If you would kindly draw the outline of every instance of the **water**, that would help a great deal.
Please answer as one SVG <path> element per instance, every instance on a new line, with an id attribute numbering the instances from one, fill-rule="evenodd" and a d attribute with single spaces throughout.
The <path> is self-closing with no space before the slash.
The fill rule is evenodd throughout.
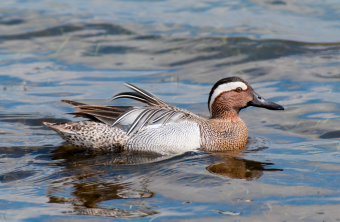
<path id="1" fill-rule="evenodd" d="M 340 140 L 339 108 L 340 78 L 339 66 L 340 56 L 339 1 L 266 1 L 262 0 L 226 1 L 110 1 L 106 0 L 83 3 L 83 1 L 45 1 L 3 0 L 0 11 L 0 157 L 0 219 L 10 221 L 111 221 L 113 216 L 119 221 L 160 221 L 340 221 L 339 207 L 340 203 Z M 153 93 L 165 101 L 208 117 L 207 100 L 211 86 L 221 78 L 235 75 L 240 76 L 250 82 L 259 95 L 285 106 L 284 112 L 250 108 L 241 111 L 241 117 L 249 127 L 249 144 L 244 151 L 221 154 L 189 153 L 178 156 L 168 157 L 139 153 L 123 153 L 107 155 L 95 155 L 82 152 L 70 146 L 41 123 L 80 120 L 64 114 L 74 110 L 59 100 L 68 99 L 94 104 L 128 104 L 126 100 L 112 102 L 108 101 L 114 94 L 126 90 L 122 83 L 129 82 Z"/>

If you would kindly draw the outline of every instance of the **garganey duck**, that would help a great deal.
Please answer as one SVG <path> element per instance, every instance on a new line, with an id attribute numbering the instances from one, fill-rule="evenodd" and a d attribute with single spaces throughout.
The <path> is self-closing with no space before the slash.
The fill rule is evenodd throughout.
<path id="1" fill-rule="evenodd" d="M 199 149 L 210 151 L 219 151 L 239 149 L 245 147 L 248 137 L 248 129 L 238 114 L 240 110 L 249 106 L 254 106 L 274 110 L 285 110 L 282 106 L 267 100 L 257 94 L 247 82 L 239 77 L 228 77 L 220 80 L 213 86 L 209 94 L 208 107 L 212 117 L 208 119 L 197 115 L 189 111 L 168 104 L 150 93 L 131 84 L 124 84 L 135 92 L 124 92 L 116 95 L 111 99 L 128 98 L 142 102 L 148 105 L 144 107 L 130 106 L 113 106 L 91 105 L 68 100 L 61 100 L 78 108 L 73 114 L 91 119 L 87 121 L 60 123 L 43 123 L 57 132 L 61 137 L 73 145 L 82 148 L 107 152 L 121 150 L 154 152 L 164 154 L 176 154 Z"/>

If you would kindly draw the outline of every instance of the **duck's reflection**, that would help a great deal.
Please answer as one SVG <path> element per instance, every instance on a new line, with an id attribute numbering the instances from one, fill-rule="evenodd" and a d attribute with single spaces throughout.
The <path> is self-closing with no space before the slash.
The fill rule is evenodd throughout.
<path id="1" fill-rule="evenodd" d="M 255 161 L 243 159 L 236 157 L 226 157 L 225 155 L 223 162 L 212 164 L 211 164 L 206 168 L 209 172 L 232 178 L 239 179 L 252 180 L 260 178 L 263 174 L 263 171 L 282 171 L 282 169 L 266 169 L 265 167 L 269 165 L 273 165 L 273 163 L 266 163 Z"/>
<path id="2" fill-rule="evenodd" d="M 211 173 L 231 178 L 239 179 L 252 180 L 258 179 L 263 175 L 263 171 L 279 171 L 282 169 L 265 169 L 269 165 L 273 165 L 273 163 L 264 163 L 242 158 L 241 150 L 228 153 L 196 154 L 198 153 L 185 154 L 181 156 L 168 157 L 146 153 L 135 153 L 125 152 L 107 155 L 99 155 L 80 153 L 73 147 L 60 146 L 52 155 L 52 159 L 57 160 L 64 160 L 58 165 L 63 165 L 65 169 L 61 175 L 61 178 L 54 181 L 49 188 L 50 203 L 71 203 L 74 207 L 74 211 L 79 214 L 86 215 L 94 215 L 118 217 L 141 217 L 159 213 L 150 205 L 146 199 L 155 197 L 155 193 L 148 189 L 149 182 L 147 178 L 152 179 L 152 173 L 166 165 L 180 162 L 184 162 L 189 155 L 199 159 L 203 155 L 207 161 L 207 165 L 206 169 Z M 117 208 L 108 207 L 108 202 L 118 199 L 126 199 L 130 200 L 128 209 L 120 209 L 127 207 L 122 204 Z M 66 183 L 70 191 L 71 198 L 60 197 L 57 193 L 65 192 Z M 138 177 L 143 179 L 127 179 L 124 177 L 137 178 L 133 174 L 137 171 L 139 172 Z"/>
<path id="3" fill-rule="evenodd" d="M 252 151 L 247 150 L 247 147 L 245 147 L 241 150 L 233 151 L 228 151 L 221 153 L 210 153 L 210 155 L 215 157 L 213 163 L 207 166 L 206 169 L 211 173 L 236 179 L 243 179 L 248 181 L 258 179 L 263 175 L 263 171 L 282 171 L 282 169 L 266 168 L 267 166 L 274 165 L 273 163 L 255 161 L 253 160 L 249 160 L 242 158 L 245 155 L 240 152 L 244 151 L 249 152 L 261 150 L 268 148 L 266 147 L 257 147 L 256 150 L 250 150 Z"/>
<path id="4" fill-rule="evenodd" d="M 130 210 L 125 210 L 114 208 L 111 209 L 106 207 L 102 207 L 100 203 L 111 200 L 120 199 L 135 199 L 150 198 L 154 197 L 155 193 L 147 190 L 141 190 L 133 189 L 129 188 L 129 184 L 100 181 L 94 182 L 74 183 L 74 190 L 72 193 L 73 198 L 69 198 L 59 197 L 52 194 L 54 192 L 49 193 L 50 199 L 49 203 L 71 203 L 74 207 L 74 211 L 82 215 L 106 216 L 117 217 L 141 217 L 155 214 L 159 212 L 153 211 L 153 207 L 149 206 L 146 202 L 140 201 L 135 201 L 130 203 Z M 133 204 L 133 208 L 131 207 Z"/>

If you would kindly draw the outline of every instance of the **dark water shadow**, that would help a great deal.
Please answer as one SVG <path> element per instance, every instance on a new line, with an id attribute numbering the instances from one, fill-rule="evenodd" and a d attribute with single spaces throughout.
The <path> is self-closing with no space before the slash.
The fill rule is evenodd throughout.
<path id="1" fill-rule="evenodd" d="M 80 35 L 74 35 L 77 37 L 91 37 L 101 35 L 99 36 L 106 35 L 131 35 L 135 33 L 126 29 L 118 25 L 116 25 L 105 23 L 90 24 L 84 23 L 68 23 L 70 24 L 65 24 L 57 26 L 45 28 L 45 29 L 34 31 L 27 31 L 24 33 L 9 35 L 0 35 L 0 40 L 15 40 L 32 39 L 42 37 L 56 36 L 60 36 L 65 34 L 83 30 L 105 30 L 105 33 L 94 34 Z M 1 25 L 1 19 L 0 22 Z"/>
<path id="2" fill-rule="evenodd" d="M 232 62 L 232 65 L 243 64 L 249 62 L 269 60 L 300 54 L 310 55 L 322 50 L 320 49 L 312 47 L 316 45 L 321 45 L 333 50 L 338 50 L 340 46 L 340 43 L 324 44 L 320 44 L 306 43 L 294 41 L 280 40 L 276 39 L 270 40 L 255 40 L 243 37 L 230 37 L 226 43 L 222 38 L 210 37 L 205 37 L 203 38 L 199 38 L 195 40 L 191 40 L 190 44 L 185 44 L 185 46 L 169 49 L 165 51 L 159 51 L 154 54 L 161 54 L 176 50 L 189 51 L 197 51 L 210 53 L 207 55 L 202 55 L 189 59 L 169 64 L 169 66 L 181 66 L 193 63 L 193 62 L 220 59 L 232 57 L 236 55 L 244 55 L 244 58 Z M 265 75 L 267 70 L 259 70 L 256 68 L 251 68 L 242 72 L 258 75 Z M 230 66 L 231 62 L 223 62 L 216 65 L 216 67 Z M 196 49 L 193 49 L 195 43 L 202 46 Z"/>
<path id="3" fill-rule="evenodd" d="M 329 139 L 340 138 L 340 130 L 336 130 L 338 131 L 331 131 L 323 134 L 318 137 L 321 139 Z"/>

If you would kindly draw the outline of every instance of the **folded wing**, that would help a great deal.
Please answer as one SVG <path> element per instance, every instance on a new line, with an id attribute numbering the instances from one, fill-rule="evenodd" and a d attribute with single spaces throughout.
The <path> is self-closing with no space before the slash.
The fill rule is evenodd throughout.
<path id="1" fill-rule="evenodd" d="M 68 100 L 61 100 L 78 108 L 74 113 L 69 113 L 79 116 L 102 122 L 111 126 L 119 126 L 124 128 L 129 136 L 136 133 L 146 127 L 150 127 L 164 125 L 172 121 L 178 121 L 185 118 L 188 114 L 179 110 L 170 110 L 171 106 L 169 105 L 152 94 L 133 85 L 125 83 L 126 86 L 135 91 L 136 92 L 125 92 L 115 95 L 111 100 L 122 98 L 127 98 L 136 100 L 144 103 L 148 105 L 147 107 L 123 106 L 113 106 L 91 105 Z"/>

